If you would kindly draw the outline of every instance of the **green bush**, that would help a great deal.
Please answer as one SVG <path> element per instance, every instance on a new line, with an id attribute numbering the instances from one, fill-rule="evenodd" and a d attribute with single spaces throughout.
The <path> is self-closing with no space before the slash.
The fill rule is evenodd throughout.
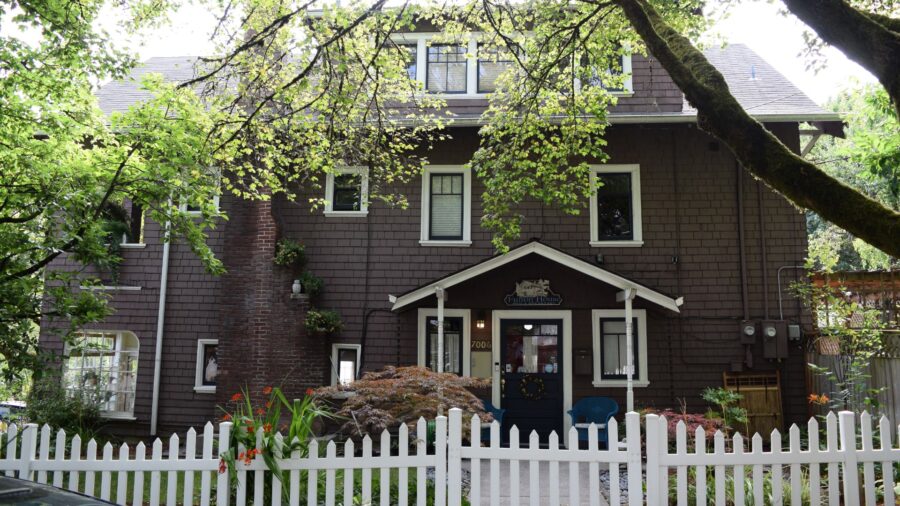
<path id="1" fill-rule="evenodd" d="M 331 335 L 341 330 L 342 326 L 342 322 L 339 315 L 336 311 L 328 310 L 311 309 L 306 313 L 305 324 L 305 329 L 309 335 Z"/>
<path id="2" fill-rule="evenodd" d="M 315 298 L 321 294 L 323 287 L 323 283 L 322 279 L 317 277 L 307 270 L 299 277 L 302 287 L 302 291 L 310 297 Z"/>
<path id="3" fill-rule="evenodd" d="M 100 407 L 100 392 L 86 390 L 70 391 L 63 387 L 62 378 L 57 374 L 46 374 L 35 380 L 27 398 L 27 406 L 25 412 L 25 416 L 27 420 L 40 426 L 47 424 L 55 430 L 62 429 L 66 432 L 68 438 L 78 435 L 85 441 L 95 438 L 101 426 Z"/>

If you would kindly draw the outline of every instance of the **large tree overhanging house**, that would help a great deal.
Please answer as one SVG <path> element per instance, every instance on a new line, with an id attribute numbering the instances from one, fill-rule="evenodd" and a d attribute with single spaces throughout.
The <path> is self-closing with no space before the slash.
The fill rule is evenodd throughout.
<path id="1" fill-rule="evenodd" d="M 218 204 L 228 215 L 210 235 L 209 243 L 228 271 L 223 277 L 209 276 L 187 246 L 176 241 L 166 246 L 160 224 L 145 220 L 137 242 L 121 244 L 123 260 L 114 284 L 98 288 L 110 293 L 114 314 L 84 330 L 84 336 L 109 348 L 99 354 L 69 353 L 49 322 L 41 329 L 42 348 L 69 356 L 61 363 L 71 387 L 90 382 L 110 392 L 103 407 L 111 430 L 130 435 L 161 434 L 203 424 L 244 384 L 253 390 L 280 383 L 289 395 L 301 395 L 307 388 L 350 381 L 359 373 L 389 365 L 418 365 L 492 379 L 492 388 L 482 395 L 507 411 L 504 421 L 526 433 L 568 429 L 567 411 L 579 398 L 605 394 L 626 405 L 626 305 L 633 316 L 635 406 L 677 407 L 680 401 L 701 408 L 700 391 L 746 372 L 780 377 L 781 395 L 772 395 L 772 412 L 783 412 L 784 421 L 799 421 L 807 416 L 804 349 L 812 322 L 799 303 L 787 294 L 785 279 L 795 277 L 807 251 L 805 216 L 782 197 L 748 175 L 724 146 L 696 126 L 697 114 L 656 60 L 638 55 L 625 57 L 621 67 L 631 75 L 609 115 L 608 162 L 593 167 L 604 183 L 579 217 L 530 201 L 522 202 L 522 239 L 503 255 L 495 254 L 490 231 L 481 227 L 483 184 L 465 167 L 478 145 L 478 129 L 495 73 L 462 50 L 429 51 L 427 32 L 409 36 L 415 56 L 409 70 L 429 91 L 444 94 L 454 119 L 444 140 L 427 153 L 429 164 L 419 180 L 396 189 L 410 199 L 406 210 L 367 200 L 367 169 L 349 166 L 343 174 L 329 175 L 324 194 L 301 194 L 294 200 L 248 201 L 223 194 Z M 798 154 L 809 136 L 842 135 L 840 116 L 823 110 L 746 46 L 734 45 L 705 52 L 743 107 Z M 273 264 L 277 240 L 290 239 L 305 246 L 307 269 L 325 282 L 316 306 L 338 311 L 344 324 L 331 336 L 308 335 L 304 326 L 310 299 L 292 294 L 295 272 Z M 170 81 L 184 81 L 194 74 L 193 58 L 152 58 L 135 70 L 131 80 L 103 85 L 98 94 L 103 112 L 120 111 L 147 97 L 137 82 L 146 73 L 159 73 Z M 325 197 L 326 209 L 310 210 L 309 199 Z M 67 269 L 73 262 L 62 257 L 53 268 Z M 444 320 L 442 337 L 436 324 L 441 313 Z"/>

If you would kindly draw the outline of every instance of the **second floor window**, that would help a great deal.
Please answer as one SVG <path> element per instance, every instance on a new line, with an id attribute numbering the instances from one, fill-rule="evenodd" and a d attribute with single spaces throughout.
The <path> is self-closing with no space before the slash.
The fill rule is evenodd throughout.
<path id="1" fill-rule="evenodd" d="M 453 45 L 443 44 L 441 45 L 434 45 L 427 48 L 427 56 L 426 89 L 431 92 L 448 93 L 466 93 L 467 79 L 467 64 L 466 47 L 462 45 Z"/>
<path id="2" fill-rule="evenodd" d="M 594 168 L 591 176 L 593 184 L 601 184 L 591 198 L 591 235 L 590 240 L 592 246 L 642 246 L 642 234 L 639 167 L 635 165 L 607 165 Z"/>
<path id="3" fill-rule="evenodd" d="M 430 198 L 431 206 L 430 215 L 429 240 L 463 240 L 463 213 L 464 196 L 463 189 L 463 174 L 432 174 L 430 186 L 431 191 Z"/>
<path id="4" fill-rule="evenodd" d="M 497 79 L 502 73 L 513 67 L 516 63 L 514 56 L 507 51 L 503 51 L 498 49 L 483 49 L 479 46 L 479 56 L 477 62 L 477 93 L 488 93 L 496 91 L 497 87 Z"/>
<path id="5" fill-rule="evenodd" d="M 336 174 L 328 174 L 326 181 L 326 214 L 360 215 L 367 213 L 367 203 L 366 199 L 368 188 L 367 173 L 364 167 L 349 167 L 338 170 Z"/>
<path id="6" fill-rule="evenodd" d="M 407 74 L 410 80 L 415 80 L 417 77 L 417 44 L 399 44 L 400 48 L 405 52 Z"/>

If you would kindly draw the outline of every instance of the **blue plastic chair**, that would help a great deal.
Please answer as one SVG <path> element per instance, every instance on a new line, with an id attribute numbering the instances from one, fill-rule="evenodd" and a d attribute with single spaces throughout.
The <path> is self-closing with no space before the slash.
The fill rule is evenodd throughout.
<path id="1" fill-rule="evenodd" d="M 483 400 L 484 409 L 491 414 L 494 420 L 502 427 L 503 419 L 506 410 L 496 407 L 489 401 Z M 490 442 L 490 427 L 482 427 L 481 440 Z"/>
<path id="2" fill-rule="evenodd" d="M 615 400 L 607 397 L 587 397 L 579 400 L 568 413 L 571 417 L 573 427 L 577 423 L 590 423 L 603 424 L 603 428 L 598 428 L 598 443 L 608 446 L 608 432 L 606 427 L 609 421 L 614 415 L 618 413 L 619 407 Z M 588 428 L 576 428 L 579 435 L 579 441 L 588 441 Z"/>

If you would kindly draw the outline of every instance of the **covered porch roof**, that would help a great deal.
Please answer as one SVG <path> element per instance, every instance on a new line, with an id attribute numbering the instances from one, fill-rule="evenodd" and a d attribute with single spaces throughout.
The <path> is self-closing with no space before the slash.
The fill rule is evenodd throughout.
<path id="1" fill-rule="evenodd" d="M 390 296 L 393 311 L 397 311 L 434 294 L 437 289 L 447 289 L 530 255 L 535 254 L 622 290 L 634 290 L 634 296 L 675 312 L 679 312 L 683 301 L 681 297 L 674 298 L 649 288 L 627 278 L 604 269 L 545 244 L 535 239 L 511 250 L 504 254 L 499 254 L 396 297 Z"/>

